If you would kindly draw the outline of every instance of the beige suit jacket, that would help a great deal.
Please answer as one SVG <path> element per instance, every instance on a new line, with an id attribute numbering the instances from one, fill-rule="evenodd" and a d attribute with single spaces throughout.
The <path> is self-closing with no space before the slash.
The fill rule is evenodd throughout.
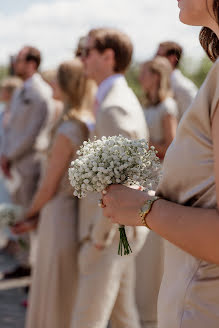
<path id="1" fill-rule="evenodd" d="M 122 78 L 115 81 L 112 87 L 105 97 L 97 112 L 96 125 L 94 130 L 90 137 L 93 138 L 94 134 L 98 138 L 104 136 L 112 136 L 120 134 L 131 139 L 144 139 L 148 140 L 148 130 L 142 109 L 136 97 L 133 92 L 129 87 L 125 79 Z M 100 194 L 92 193 L 80 201 L 79 211 L 80 225 L 80 241 L 88 237 L 91 239 L 93 243 L 109 246 L 112 242 L 118 229 L 118 225 L 112 224 L 108 219 L 103 216 L 102 211 L 97 205 L 98 199 L 100 198 Z M 133 235 L 133 228 L 127 228 L 127 235 Z"/>
<path id="2" fill-rule="evenodd" d="M 40 172 L 40 164 L 36 157 L 37 152 L 46 150 L 48 146 L 49 142 L 50 129 L 48 127 L 51 123 L 54 111 L 54 104 L 52 100 L 52 91 L 48 84 L 43 81 L 39 74 L 34 74 L 31 80 L 31 83 L 26 85 L 16 92 L 11 103 L 11 116 L 8 128 L 6 130 L 4 136 L 2 153 L 9 159 L 12 165 L 12 168 L 16 169 L 21 179 L 21 186 L 17 192 L 14 200 L 24 206 L 27 206 L 35 191 Z"/>

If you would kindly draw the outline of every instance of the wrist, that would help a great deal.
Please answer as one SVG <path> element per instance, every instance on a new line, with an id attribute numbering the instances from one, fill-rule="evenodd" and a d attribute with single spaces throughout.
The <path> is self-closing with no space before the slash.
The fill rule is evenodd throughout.
<path id="1" fill-rule="evenodd" d="M 141 224 L 151 230 L 151 226 L 149 220 L 149 214 L 151 214 L 152 210 L 152 209 L 154 205 L 160 198 L 156 196 L 150 196 L 152 197 L 148 197 L 141 207 L 139 211 L 139 215 L 141 222 Z"/>
<path id="2" fill-rule="evenodd" d="M 160 206 L 163 203 L 161 202 L 165 202 L 165 200 L 161 198 L 158 199 L 154 202 L 150 212 L 148 214 L 146 219 L 147 221 L 147 223 L 151 230 L 154 230 L 154 227 L 156 223 L 156 219 L 160 212 L 161 211 Z"/>

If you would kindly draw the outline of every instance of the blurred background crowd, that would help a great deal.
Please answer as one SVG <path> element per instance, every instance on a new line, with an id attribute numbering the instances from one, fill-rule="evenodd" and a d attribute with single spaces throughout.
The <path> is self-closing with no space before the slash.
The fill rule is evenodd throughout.
<path id="1" fill-rule="evenodd" d="M 16 258 L 17 266 L 11 271 L 1 273 L 1 279 L 5 280 L 23 277 L 32 277 L 30 292 L 26 289 L 26 299 L 23 305 L 27 307 L 27 316 L 26 327 L 31 328 L 103 328 L 110 322 L 113 328 L 143 328 L 156 327 L 156 301 L 162 274 L 163 254 L 161 239 L 152 232 L 146 234 L 137 231 L 133 228 L 130 232 L 134 253 L 129 260 L 117 258 L 116 252 L 117 238 L 108 223 L 103 221 L 107 229 L 94 224 L 92 215 L 98 217 L 97 199 L 89 199 L 80 204 L 73 196 L 73 192 L 69 186 L 67 170 L 79 147 L 88 137 L 121 134 L 131 138 L 146 138 L 149 143 L 155 146 L 162 162 L 168 147 L 175 137 L 177 127 L 184 113 L 191 103 L 211 66 L 210 61 L 205 56 L 193 66 L 195 60 L 188 55 L 189 49 L 177 39 L 164 39 L 156 44 L 155 50 L 140 60 L 133 58 L 133 43 L 128 34 L 124 34 L 120 29 L 103 28 L 89 30 L 75 38 L 71 58 L 59 62 L 51 68 L 43 50 L 33 43 L 20 45 L 16 52 L 8 56 L 8 63 L 3 63 L 0 68 L 0 99 L 1 105 L 0 128 L 0 163 L 1 169 L 0 192 L 0 202 L 17 204 L 25 208 L 25 220 L 12 231 L 6 228 L 0 231 L 1 249 Z M 24 249 L 19 243 L 17 235 L 21 235 L 29 247 Z M 113 109 L 110 115 L 103 112 L 107 109 Z M 141 41 L 147 49 L 147 39 Z M 83 217 L 89 222 L 83 226 Z M 87 247 L 90 242 L 95 250 Z M 148 272 L 147 278 L 141 272 Z M 135 274 L 138 282 L 135 287 Z M 48 65 L 42 65 L 45 59 Z M 113 272 L 109 267 L 116 268 Z M 96 269 L 91 270 L 92 264 Z"/>

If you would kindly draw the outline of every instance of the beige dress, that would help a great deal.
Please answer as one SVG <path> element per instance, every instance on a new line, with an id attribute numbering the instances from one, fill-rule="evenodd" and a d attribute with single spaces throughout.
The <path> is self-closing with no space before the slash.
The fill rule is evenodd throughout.
<path id="1" fill-rule="evenodd" d="M 77 201 L 72 195 L 72 191 L 68 179 L 68 172 L 66 172 L 54 197 L 46 204 L 41 213 L 39 229 L 38 246 L 36 264 L 34 270 L 32 283 L 26 324 L 26 328 L 69 328 L 74 299 L 76 293 L 77 277 L 76 265 L 77 261 Z M 66 121 L 59 126 L 57 133 L 64 135 L 71 140 L 73 146 L 78 148 L 85 138 L 78 122 Z"/>
<path id="2" fill-rule="evenodd" d="M 149 130 L 150 139 L 151 143 L 155 142 L 156 143 L 160 143 L 164 141 L 164 135 L 163 120 L 165 116 L 166 115 L 170 115 L 176 117 L 178 116 L 178 108 L 176 102 L 173 98 L 169 97 L 157 105 L 155 106 L 151 106 L 145 109 L 144 108 L 144 112 L 147 123 Z"/>
<path id="3" fill-rule="evenodd" d="M 156 327 L 157 317 L 157 302 L 159 290 L 163 273 L 163 242 L 162 238 L 152 231 L 150 231 L 144 245 L 137 258 L 137 262 L 136 273 L 137 277 L 136 282 L 136 298 L 140 314 L 142 327 L 147 328 Z M 162 102 L 156 106 L 151 106 L 144 110 L 145 117 L 147 122 L 151 142 L 161 143 L 164 140 L 163 119 L 165 115 L 170 115 L 177 117 L 178 113 L 177 104 L 173 98 L 168 97 Z"/>
<path id="4" fill-rule="evenodd" d="M 212 138 L 212 118 L 217 107 L 219 99 L 219 60 L 217 60 L 210 72 L 200 91 L 188 110 L 184 115 L 180 123 L 175 140 L 169 148 L 166 155 L 163 166 L 164 173 L 158 189 L 157 194 L 164 198 L 183 205 L 202 208 L 217 208 L 214 172 L 213 145 Z M 159 328 L 219 328 L 219 266 L 199 259 L 180 249 L 169 242 L 165 240 L 165 253 L 164 274 L 161 286 L 158 304 L 158 314 Z"/>

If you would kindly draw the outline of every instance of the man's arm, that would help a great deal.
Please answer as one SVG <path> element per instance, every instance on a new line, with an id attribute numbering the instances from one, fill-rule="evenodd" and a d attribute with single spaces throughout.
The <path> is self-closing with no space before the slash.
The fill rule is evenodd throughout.
<path id="1" fill-rule="evenodd" d="M 39 102 L 35 101 L 30 105 L 26 106 L 25 105 L 21 113 L 15 113 L 22 116 L 16 123 L 16 115 L 13 116 L 11 122 L 10 121 L 11 126 L 9 128 L 5 137 L 5 146 L 3 152 L 4 156 L 11 162 L 16 160 L 22 157 L 27 153 L 32 150 L 37 137 L 47 117 L 48 109 L 48 105 L 45 100 Z"/>

